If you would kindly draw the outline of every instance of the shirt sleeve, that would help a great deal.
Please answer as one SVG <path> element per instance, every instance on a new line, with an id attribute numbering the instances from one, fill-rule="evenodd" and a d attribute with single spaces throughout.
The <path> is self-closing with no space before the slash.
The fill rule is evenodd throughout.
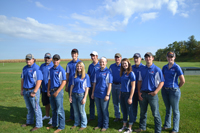
<path id="1" fill-rule="evenodd" d="M 113 77 L 110 71 L 109 76 L 109 83 L 113 83 Z"/>
<path id="2" fill-rule="evenodd" d="M 182 70 L 179 65 L 177 65 L 177 70 L 176 68 L 177 74 L 177 76 L 183 75 L 183 74 Z"/>
<path id="3" fill-rule="evenodd" d="M 87 87 L 91 87 L 90 79 L 88 75 L 86 73 L 86 78 L 87 82 L 86 80 L 87 84 Z"/>
<path id="4" fill-rule="evenodd" d="M 64 69 L 62 71 L 62 80 L 66 80 L 66 75 Z"/>
<path id="5" fill-rule="evenodd" d="M 131 72 L 130 74 L 130 78 L 131 82 L 136 80 L 136 77 L 134 73 L 135 72 Z"/>
<path id="6" fill-rule="evenodd" d="M 142 77 L 141 72 L 140 70 L 139 73 L 138 81 L 142 81 Z"/>
<path id="7" fill-rule="evenodd" d="M 23 71 L 22 69 L 21 78 L 22 80 L 24 78 Z"/>
<path id="8" fill-rule="evenodd" d="M 66 73 L 70 73 L 69 65 L 67 63 L 66 72 Z"/>
<path id="9" fill-rule="evenodd" d="M 39 70 L 36 70 L 37 78 L 37 80 L 43 80 L 43 75 L 41 71 L 42 70 L 37 69 Z"/>
<path id="10" fill-rule="evenodd" d="M 74 85 L 74 76 L 72 79 L 72 85 Z"/>
<path id="11" fill-rule="evenodd" d="M 89 65 L 87 74 L 91 75 L 90 69 L 90 65 Z"/>
<path id="12" fill-rule="evenodd" d="M 50 80 L 50 70 L 48 73 L 48 80 Z"/>
<path id="13" fill-rule="evenodd" d="M 95 72 L 93 83 L 96 83 L 96 74 Z"/>

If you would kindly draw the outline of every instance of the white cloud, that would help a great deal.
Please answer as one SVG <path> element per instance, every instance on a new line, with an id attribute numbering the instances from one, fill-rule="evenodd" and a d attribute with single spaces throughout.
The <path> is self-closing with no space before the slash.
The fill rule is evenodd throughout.
<path id="1" fill-rule="evenodd" d="M 144 22 L 151 19 L 155 19 L 158 15 L 158 12 L 153 12 L 149 13 L 145 13 L 141 14 L 142 23 L 143 22 Z"/>
<path id="2" fill-rule="evenodd" d="M 180 15 L 186 18 L 189 16 L 188 13 L 181 13 Z"/>
<path id="3" fill-rule="evenodd" d="M 172 12 L 174 16 L 177 12 L 178 6 L 178 2 L 175 0 L 170 0 L 168 4 L 168 8 L 171 12 L 172 10 Z"/>
<path id="4" fill-rule="evenodd" d="M 80 33 L 72 32 L 65 27 L 49 24 L 44 24 L 40 23 L 36 20 L 32 18 L 28 17 L 26 19 L 14 18 L 14 17 L 9 19 L 6 16 L 0 15 L 0 33 L 6 34 L 7 35 L 12 36 L 29 39 L 41 42 L 48 42 L 67 43 L 89 43 L 92 41 L 90 37 L 87 33 Z"/>
<path id="5" fill-rule="evenodd" d="M 36 6 L 40 8 L 47 9 L 45 10 L 49 10 L 51 9 L 44 6 L 39 2 L 35 2 Z"/>

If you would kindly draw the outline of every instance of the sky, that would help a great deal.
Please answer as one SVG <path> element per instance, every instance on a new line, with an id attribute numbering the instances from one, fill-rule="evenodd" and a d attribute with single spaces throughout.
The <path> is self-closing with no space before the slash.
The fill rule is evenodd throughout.
<path id="1" fill-rule="evenodd" d="M 90 58 L 90 54 L 93 50 L 98 52 L 99 58 L 103 56 L 107 58 L 114 58 L 115 53 L 121 53 L 122 58 L 129 58 L 133 57 L 134 53 L 140 53 L 142 58 L 146 52 L 151 52 L 154 54 L 159 49 L 164 48 L 175 41 L 188 41 L 189 36 L 194 35 L 196 40 L 200 41 L 200 0 L 0 0 L 0 60 L 9 59 L 24 59 L 27 54 L 32 53 L 36 59 L 43 59 L 45 53 L 49 52 L 53 55 L 58 53 L 62 59 L 71 59 L 71 50 L 76 47 L 79 51 L 79 58 Z"/>

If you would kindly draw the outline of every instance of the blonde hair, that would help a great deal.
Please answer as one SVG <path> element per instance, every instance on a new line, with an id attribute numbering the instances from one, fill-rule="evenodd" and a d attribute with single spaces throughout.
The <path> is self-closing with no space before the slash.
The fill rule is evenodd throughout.
<path id="1" fill-rule="evenodd" d="M 82 66 L 81 75 L 82 73 L 81 79 L 84 79 L 85 77 L 85 67 L 82 61 L 80 61 L 76 64 L 76 68 L 75 77 L 73 78 L 77 78 L 78 73 L 77 68 L 78 65 L 80 64 Z"/>
<path id="2" fill-rule="evenodd" d="M 128 74 L 133 71 L 132 70 L 132 69 L 130 61 L 126 58 L 124 58 L 124 60 L 123 58 L 121 62 L 120 73 L 120 77 L 121 77 L 124 71 L 125 71 L 123 67 L 122 62 L 124 61 L 128 62 L 127 74 Z"/>

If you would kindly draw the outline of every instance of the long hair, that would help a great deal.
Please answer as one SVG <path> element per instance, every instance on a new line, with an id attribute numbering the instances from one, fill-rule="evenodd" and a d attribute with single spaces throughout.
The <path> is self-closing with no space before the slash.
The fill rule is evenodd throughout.
<path id="1" fill-rule="evenodd" d="M 127 74 L 128 74 L 133 71 L 132 70 L 132 69 L 130 61 L 126 58 L 123 58 L 121 62 L 120 73 L 120 78 L 125 70 L 123 67 L 122 62 L 124 61 L 128 62 Z"/>
<path id="2" fill-rule="evenodd" d="M 77 68 L 77 67 L 79 63 L 82 67 L 81 74 L 82 74 L 81 79 L 84 79 L 85 77 L 85 67 L 82 61 L 80 61 L 76 64 L 76 68 L 75 77 L 73 78 L 77 78 L 78 73 Z"/>

